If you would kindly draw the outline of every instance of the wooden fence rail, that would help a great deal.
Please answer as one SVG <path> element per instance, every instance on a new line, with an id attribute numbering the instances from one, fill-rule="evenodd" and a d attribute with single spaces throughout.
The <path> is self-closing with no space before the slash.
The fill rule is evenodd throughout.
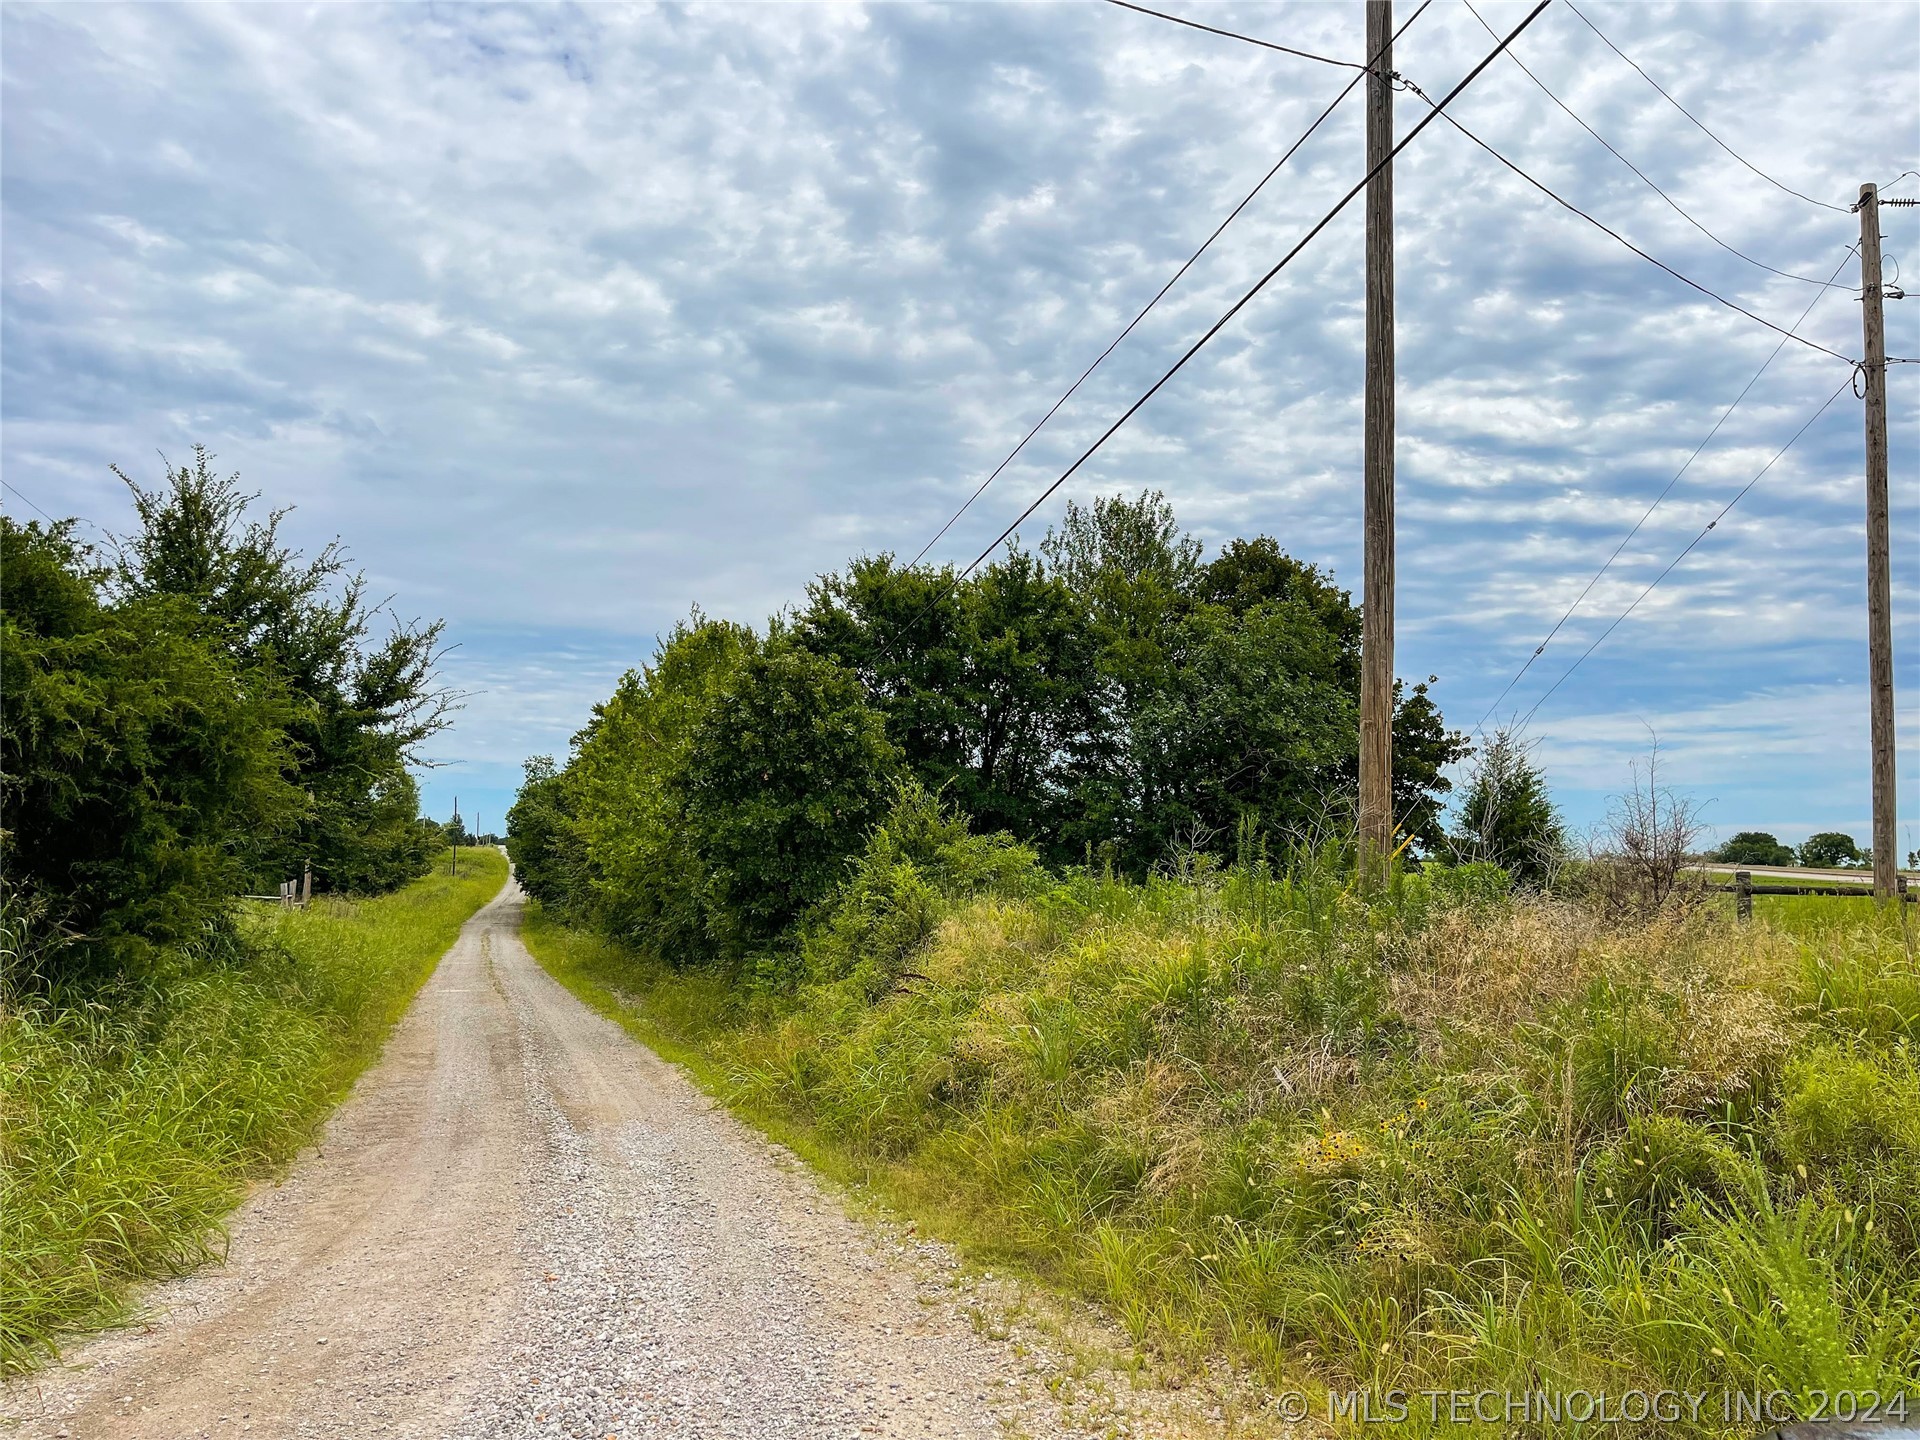
<path id="1" fill-rule="evenodd" d="M 1706 889 L 1736 895 L 1736 914 L 1741 921 L 1752 919 L 1752 895 L 1830 896 L 1872 898 L 1874 891 L 1863 885 L 1773 884 L 1754 884 L 1749 871 L 1734 871 L 1734 884 L 1708 884 Z M 1910 891 L 1907 877 L 1899 875 L 1896 879 L 1897 899 L 1904 904 L 1920 901 L 1920 895 Z"/>

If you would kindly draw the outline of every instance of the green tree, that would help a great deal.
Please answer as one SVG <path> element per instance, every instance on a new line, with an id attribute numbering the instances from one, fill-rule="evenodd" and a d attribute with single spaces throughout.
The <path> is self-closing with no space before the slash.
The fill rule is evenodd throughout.
<path id="1" fill-rule="evenodd" d="M 1316 566 L 1297 560 L 1285 553 L 1271 536 L 1231 539 L 1197 577 L 1195 588 L 1198 599 L 1242 615 L 1259 604 L 1296 603 L 1306 608 L 1338 646 L 1343 681 L 1357 692 L 1360 676 L 1361 613 L 1349 595 Z"/>
<path id="2" fill-rule="evenodd" d="M 1713 852 L 1710 858 L 1721 863 L 1737 865 L 1785 866 L 1794 863 L 1795 854 L 1792 848 L 1782 843 L 1772 833 L 1747 831 L 1737 833 Z"/>
<path id="3" fill-rule="evenodd" d="M 220 627 L 174 595 L 135 595 L 109 606 L 102 595 L 107 572 L 73 536 L 72 523 L 22 527 L 0 517 L 0 808 L 7 885 L 31 891 L 61 924 L 120 953 L 188 940 L 222 918 L 244 880 L 246 859 L 296 827 L 305 806 L 301 790 L 288 779 L 296 761 L 285 731 L 298 709 L 277 675 L 235 661 Z"/>
<path id="4" fill-rule="evenodd" d="M 567 774 L 557 770 L 551 756 L 535 756 L 525 762 L 523 783 L 507 815 L 507 849 L 518 881 L 529 896 L 562 915 L 584 919 L 588 900 L 587 863 L 575 815 L 575 803 Z"/>
<path id="5" fill-rule="evenodd" d="M 1868 863 L 1867 853 L 1861 850 L 1851 836 L 1840 832 L 1822 832 L 1811 835 L 1799 848 L 1798 857 L 1800 865 L 1810 868 L 1854 868 Z"/>
<path id="6" fill-rule="evenodd" d="M 1017 549 L 963 582 L 950 571 L 901 568 L 888 557 L 864 558 L 810 586 L 808 605 L 795 620 L 793 642 L 844 665 L 859 677 L 907 765 L 932 791 L 946 794 L 979 823 L 1044 841 L 1057 829 L 1062 756 L 1086 726 L 1089 659 L 1074 597 L 1034 556 Z"/>
<path id="7" fill-rule="evenodd" d="M 1568 839 L 1563 821 L 1551 801 L 1542 771 L 1533 761 L 1526 745 L 1508 731 L 1499 731 L 1479 754 L 1459 808 L 1458 825 L 1451 839 L 1452 854 L 1459 862 L 1498 864 L 1521 883 L 1541 884 L 1567 851 Z"/>
<path id="8" fill-rule="evenodd" d="M 1039 550 L 1049 569 L 1078 598 L 1090 622 L 1100 671 L 1127 695 L 1157 686 L 1165 667 L 1165 628 L 1188 610 L 1200 579 L 1201 541 L 1181 532 L 1171 506 L 1160 491 L 1147 491 L 1134 500 L 1118 496 L 1098 498 L 1088 507 L 1071 501 L 1059 526 L 1050 530 Z"/>
<path id="9" fill-rule="evenodd" d="M 604 926 L 650 947 L 670 963 L 687 963 L 711 955 L 714 945 L 704 869 L 686 818 L 686 777 L 697 729 L 761 643 L 751 630 L 731 622 L 708 619 L 696 612 L 672 631 L 647 667 L 626 674 L 577 739 L 565 779 L 572 826 L 581 850 L 569 873 L 581 888 L 572 902 L 577 910 L 590 909 Z"/>
<path id="10" fill-rule="evenodd" d="M 1240 614 L 1220 605 L 1196 605 L 1167 635 L 1171 663 L 1160 686 L 1142 696 L 1130 729 L 1142 803 L 1138 811 L 1120 818 L 1119 850 L 1129 869 L 1145 868 L 1180 847 L 1220 850 L 1233 841 L 1243 817 L 1251 815 L 1272 830 L 1302 830 L 1325 813 L 1356 745 L 1357 705 L 1342 673 L 1341 645 L 1305 601 L 1298 597 L 1257 603 Z"/>
<path id="11" fill-rule="evenodd" d="M 1034 556 L 1017 548 L 975 576 L 898 567 L 889 557 L 865 558 L 815 583 L 793 629 L 798 644 L 843 663 L 859 677 L 913 774 L 987 828 L 1007 829 L 1059 865 L 1098 851 L 1138 875 L 1176 849 L 1199 843 L 1226 847 L 1248 813 L 1287 828 L 1342 808 L 1356 781 L 1360 616 L 1350 597 L 1318 569 L 1288 557 L 1270 537 L 1234 541 L 1204 566 L 1198 541 L 1181 533 L 1164 496 L 1150 492 L 1074 505 Z M 1395 797 L 1403 827 L 1430 850 L 1445 839 L 1438 815 L 1451 786 L 1442 772 L 1465 752 L 1464 737 L 1448 731 L 1426 683 L 1396 691 Z"/>
<path id="12" fill-rule="evenodd" d="M 760 950 L 779 937 L 842 882 L 848 859 L 861 852 L 868 831 L 884 811 L 900 758 L 852 672 L 793 644 L 775 642 L 746 660 L 692 733 L 683 783 L 685 824 L 704 874 L 710 926 L 727 954 Z"/>
<path id="13" fill-rule="evenodd" d="M 1432 675 L 1410 688 L 1396 679 L 1393 727 L 1392 790 L 1397 829 L 1428 854 L 1439 853 L 1446 845 L 1443 814 L 1452 784 L 1443 771 L 1471 753 L 1466 734 L 1448 729 L 1430 690 L 1438 678 Z M 1357 754 L 1353 782 L 1357 792 Z"/>
<path id="14" fill-rule="evenodd" d="M 1183 628 L 1201 572 L 1202 543 L 1182 531 L 1162 492 L 1146 490 L 1136 498 L 1102 497 L 1086 507 L 1071 501 L 1059 526 L 1050 529 L 1039 550 L 1048 567 L 1070 590 L 1087 633 L 1087 658 L 1080 724 L 1063 753 L 1063 820 L 1056 852 L 1071 857 L 1097 851 L 1138 874 L 1161 858 L 1183 818 L 1166 766 L 1158 762 L 1167 742 L 1165 722 L 1177 684 Z M 1172 781 L 1184 790 L 1185 777 Z"/>
<path id="15" fill-rule="evenodd" d="M 1204 566 L 1198 541 L 1181 533 L 1165 497 L 1149 491 L 1136 499 L 1100 499 L 1088 510 L 1074 505 L 1040 550 L 1084 607 L 1094 659 L 1087 723 L 1069 755 L 1070 793 L 1064 805 L 1066 849 L 1097 848 L 1138 874 L 1176 846 L 1230 843 L 1243 817 L 1257 811 L 1263 823 L 1290 828 L 1346 807 L 1357 784 L 1361 616 L 1350 596 L 1317 568 L 1286 555 L 1271 537 L 1234 540 Z M 1408 689 L 1397 682 L 1393 781 L 1397 820 L 1402 830 L 1429 851 L 1445 842 L 1439 815 L 1451 786 L 1443 771 L 1466 753 L 1465 736 L 1448 730 L 1430 692 L 1431 679 Z"/>
<path id="16" fill-rule="evenodd" d="M 257 884 L 295 873 L 309 859 L 327 887 L 347 891 L 386 891 L 426 871 L 432 839 L 416 822 L 419 794 L 407 767 L 425 741 L 445 727 L 459 698 L 435 679 L 442 625 L 398 620 L 368 598 L 364 576 L 353 571 L 338 539 L 307 559 L 279 536 L 286 508 L 249 518 L 259 495 L 240 490 L 237 477 L 216 474 L 204 449 L 197 446 L 192 466 L 168 467 L 162 484 L 148 490 L 115 468 L 131 494 L 141 526 L 122 542 L 115 578 L 118 595 L 132 602 L 171 598 L 198 611 L 238 669 L 276 675 L 298 703 L 286 726 L 308 805 L 296 827 L 261 838 L 247 856 Z"/>

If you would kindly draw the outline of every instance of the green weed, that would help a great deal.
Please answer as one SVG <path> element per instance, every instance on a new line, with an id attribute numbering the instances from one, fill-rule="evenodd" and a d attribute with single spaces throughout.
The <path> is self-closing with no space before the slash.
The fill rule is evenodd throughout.
<path id="1" fill-rule="evenodd" d="M 76 983 L 12 999 L 0 1015 L 0 1075 L 5 1081 L 0 1147 L 0 1371 L 26 1370 L 54 1353 L 61 1336 L 126 1318 L 133 1281 L 185 1270 L 222 1254 L 221 1221 L 249 1182 L 291 1159 L 369 1060 L 469 915 L 500 890 L 506 861 L 495 851 L 463 851 L 458 880 L 443 861 L 431 875 L 391 895 L 366 902 L 320 901 L 303 913 L 260 907 L 241 918 L 241 944 L 204 955 L 183 954 L 139 977 Z"/>
<path id="2" fill-rule="evenodd" d="M 1178 1368 L 1229 1354 L 1276 1386 L 1307 1390 L 1769 1390 L 1920 1390 L 1920 1261 L 1909 1197 L 1920 1193 L 1920 1080 L 1909 1044 L 1920 991 L 1898 928 L 1867 914 L 1853 927 L 1765 913 L 1748 928 L 1706 910 L 1622 926 L 1553 899 L 1512 895 L 1486 873 L 1414 875 L 1367 899 L 1339 866 L 1309 855 L 1284 870 L 1258 864 L 1127 883 L 1089 872 L 976 899 L 901 888 L 909 929 L 868 928 L 898 984 L 862 983 L 856 930 L 840 930 L 846 958 L 782 1004 L 743 1004 L 721 973 L 680 971 L 533 916 L 528 941 L 548 968 L 832 1175 L 872 1184 L 888 1202 L 979 1257 L 1100 1299 L 1137 1342 Z M 1618 1436 L 1752 1434 L 1710 1407 L 1696 1420 L 1610 1426 Z M 1366 1432 L 1435 1433 L 1421 1412 Z M 1580 1424 L 1549 1420 L 1528 1434 L 1575 1435 Z"/>

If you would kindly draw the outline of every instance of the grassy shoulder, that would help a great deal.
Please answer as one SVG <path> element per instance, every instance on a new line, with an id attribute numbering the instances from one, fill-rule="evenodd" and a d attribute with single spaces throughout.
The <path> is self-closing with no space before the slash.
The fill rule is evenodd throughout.
<path id="1" fill-rule="evenodd" d="M 832 1176 L 861 1183 L 972 1255 L 1103 1301 L 1140 1342 L 1175 1367 L 1230 1355 L 1274 1387 L 1307 1391 L 1320 1418 L 1336 1396 L 1400 1390 L 1707 1394 L 1699 1415 L 1610 1424 L 1617 1435 L 1745 1435 L 1764 1429 L 1720 1397 L 1780 1391 L 1804 1415 L 1834 1392 L 1920 1395 L 1920 977 L 1898 924 L 1787 909 L 1743 928 L 1711 910 L 1628 928 L 1554 901 L 1408 893 L 1369 907 L 1327 876 L 1282 880 L 1235 874 L 1133 887 L 1080 876 L 1022 895 L 956 903 L 884 988 L 849 980 L 757 1002 L 710 972 L 681 972 L 533 913 L 527 940 L 549 971 Z M 1419 1403 L 1400 1423 L 1328 1423 L 1361 1432 L 1474 1434 L 1475 1425 L 1435 1425 Z M 1582 1425 L 1545 1419 L 1529 1433 L 1574 1435 Z"/>
<path id="2" fill-rule="evenodd" d="M 124 1319 L 135 1281 L 187 1269 L 220 1254 L 222 1220 L 250 1181 L 289 1161 L 379 1051 L 388 1032 L 466 921 L 505 882 L 506 860 L 496 851 L 463 851 L 456 879 L 444 855 L 430 875 L 391 895 L 363 902 L 321 900 L 304 913 L 252 908 L 221 953 L 157 964 L 141 977 L 75 984 L 10 1004 L 0 1016 L 0 1072 L 7 1080 L 0 1163 L 0 1372 L 27 1369 L 55 1353 L 61 1336 Z"/>

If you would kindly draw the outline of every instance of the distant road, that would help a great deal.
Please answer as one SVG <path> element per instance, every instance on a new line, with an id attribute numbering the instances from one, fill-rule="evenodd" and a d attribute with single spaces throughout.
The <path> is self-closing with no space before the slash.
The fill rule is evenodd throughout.
<path id="1" fill-rule="evenodd" d="M 1737 870 L 1748 870 L 1755 881 L 1789 881 L 1826 884 L 1851 884 L 1870 887 L 1873 879 L 1871 869 L 1823 869 L 1795 867 L 1734 865 L 1716 862 L 1705 866 L 1689 867 L 1702 872 L 1730 876 Z M 1901 870 L 1911 880 L 1920 879 L 1920 872 Z"/>

